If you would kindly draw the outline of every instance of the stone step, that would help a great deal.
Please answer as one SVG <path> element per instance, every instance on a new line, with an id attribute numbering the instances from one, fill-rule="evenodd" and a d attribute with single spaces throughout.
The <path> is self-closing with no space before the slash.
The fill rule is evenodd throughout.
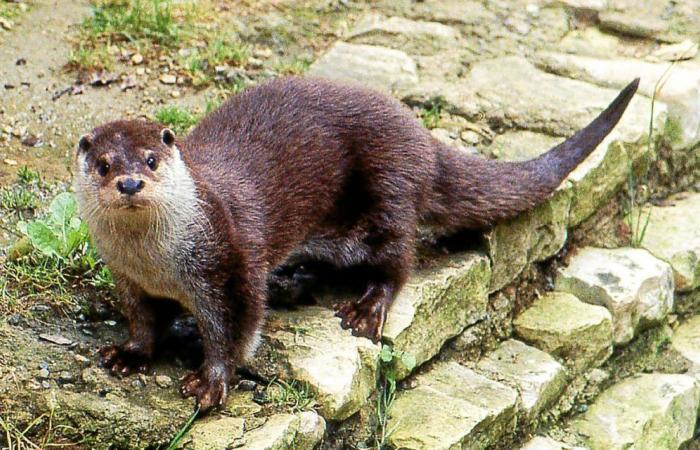
<path id="1" fill-rule="evenodd" d="M 616 345 L 627 344 L 641 328 L 660 323 L 673 310 L 674 298 L 673 274 L 670 265 L 654 257 L 647 250 L 630 248 L 606 249 L 587 247 L 577 250 L 571 259 L 568 266 L 559 269 L 555 284 L 557 290 L 570 293 L 586 303 L 605 306 L 611 312 L 613 323 L 613 338 Z"/>
<path id="2" fill-rule="evenodd" d="M 527 309 L 515 318 L 513 322 L 514 332 L 520 339 L 547 353 L 560 358 L 576 373 L 601 365 L 612 353 L 612 317 L 606 308 L 582 302 L 571 294 L 559 292 L 551 292 L 538 299 Z"/>
<path id="3" fill-rule="evenodd" d="M 566 369 L 549 354 L 516 340 L 511 339 L 501 343 L 496 349 L 478 362 L 477 371 L 493 380 L 501 382 L 517 390 L 520 396 L 519 409 L 528 421 L 535 419 L 558 399 L 564 388 L 567 380 Z"/>
<path id="4" fill-rule="evenodd" d="M 652 97 L 656 84 L 668 69 L 669 64 L 665 62 L 657 63 L 641 61 L 637 59 L 608 59 L 559 53 L 543 52 L 537 55 L 536 62 L 539 66 L 550 72 L 611 87 L 623 87 L 631 77 L 641 77 L 639 91 L 648 97 Z M 694 61 L 678 62 L 665 76 L 667 80 L 655 97 L 668 107 L 669 118 L 677 124 L 679 133 L 671 140 L 671 144 L 679 148 L 689 148 L 700 142 L 700 64 Z M 688 45 L 688 51 L 692 50 L 692 45 Z"/>
<path id="5" fill-rule="evenodd" d="M 515 427 L 518 395 L 515 390 L 503 384 L 491 380 L 454 362 L 437 364 L 429 370 L 415 377 L 413 388 L 399 392 L 393 406 L 387 428 L 394 431 L 389 435 L 389 443 L 392 447 L 407 450 L 430 450 L 459 448 L 484 449 L 495 443 L 503 435 L 513 431 Z"/>
<path id="6" fill-rule="evenodd" d="M 348 81 L 357 83 L 387 92 L 407 89 L 418 83 L 418 76 L 416 62 L 403 51 L 379 46 L 356 44 L 351 44 L 340 41 L 334 44 L 329 50 L 312 64 L 307 73 L 312 76 L 336 80 Z"/>
<path id="7" fill-rule="evenodd" d="M 648 221 L 641 245 L 655 256 L 669 263 L 674 270 L 675 287 L 678 292 L 688 292 L 700 287 L 700 214 L 700 193 L 683 193 L 670 198 L 664 203 L 668 206 L 653 206 L 645 208 L 641 215 L 643 228 L 647 216 Z"/>
<path id="8" fill-rule="evenodd" d="M 296 450 L 313 450 L 321 440 L 325 432 L 325 421 L 316 412 L 308 411 L 295 414 L 280 414 L 262 418 L 219 417 L 197 421 L 192 428 L 185 441 L 186 448 L 194 450 L 223 450 L 231 448 L 244 448 L 248 450 L 284 450 L 292 448 Z"/>
<path id="9" fill-rule="evenodd" d="M 548 437 L 536 436 L 526 443 L 520 450 L 587 450 L 582 447 L 575 446 L 569 445 L 565 443 L 557 441 Z"/>
<path id="10" fill-rule="evenodd" d="M 654 450 L 663 449 L 675 450 L 693 437 L 700 404 L 700 388 L 693 378 L 686 375 L 653 373 L 640 375 L 622 381 L 605 390 L 586 411 L 572 422 L 572 427 L 585 441 L 592 450 L 620 450 L 633 448 Z"/>
<path id="11" fill-rule="evenodd" d="M 377 14 L 369 14 L 359 20 L 353 29 L 348 33 L 346 40 L 353 43 L 376 45 L 398 49 L 413 54 L 433 54 L 443 51 L 447 48 L 458 46 L 460 42 L 460 33 L 454 28 L 437 22 L 417 21 L 395 16 L 388 17 Z"/>

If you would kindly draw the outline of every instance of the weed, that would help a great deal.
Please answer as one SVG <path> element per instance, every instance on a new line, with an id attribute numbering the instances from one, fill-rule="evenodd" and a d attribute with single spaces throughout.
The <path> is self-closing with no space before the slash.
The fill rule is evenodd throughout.
<path id="1" fill-rule="evenodd" d="M 115 41 L 125 40 L 132 41 L 139 39 L 147 39 L 153 42 L 164 45 L 175 45 L 180 37 L 180 27 L 175 22 L 172 11 L 171 0 L 131 0 L 127 2 L 111 1 L 101 1 L 93 10 L 93 15 L 83 23 L 83 29 L 96 39 L 105 38 Z"/>
<path id="2" fill-rule="evenodd" d="M 24 165 L 17 171 L 17 176 L 19 183 L 26 185 L 35 184 L 41 184 L 42 179 L 40 173 L 35 170 L 29 169 L 28 166 Z"/>
<path id="3" fill-rule="evenodd" d="M 421 110 L 420 115 L 423 124 L 426 128 L 431 129 L 438 127 L 440 122 L 440 117 L 443 110 L 446 104 L 445 98 L 441 97 L 436 97 L 430 100 L 429 100 L 425 107 Z"/>
<path id="4" fill-rule="evenodd" d="M 39 199 L 36 193 L 21 184 L 7 187 L 0 189 L 0 209 L 15 213 L 18 217 L 22 218 L 25 213 L 33 213 L 35 209 L 39 206 Z"/>
<path id="5" fill-rule="evenodd" d="M 4 262 L 0 276 L 0 312 L 22 311 L 36 301 L 49 299 L 54 305 L 61 307 L 75 304 L 75 299 L 71 292 L 82 285 L 111 290 L 114 284 L 108 270 L 101 262 L 94 247 L 90 242 L 87 225 L 77 217 L 77 200 L 69 193 L 61 193 L 52 201 L 47 215 L 29 222 L 18 222 L 17 227 L 23 238 L 14 245 L 9 259 Z"/>
<path id="6" fill-rule="evenodd" d="M 105 47 L 99 47 L 95 48 L 86 46 L 81 43 L 78 48 L 70 50 L 68 66 L 71 67 L 96 70 L 110 70 L 114 65 L 114 60 Z"/>
<path id="7" fill-rule="evenodd" d="M 181 442 L 184 438 L 187 433 L 191 428 L 194 421 L 197 417 L 199 413 L 199 408 L 197 408 L 173 438 L 166 449 L 167 450 L 174 450 L 179 448 Z"/>
<path id="8" fill-rule="evenodd" d="M 294 380 L 289 383 L 282 380 L 274 379 L 267 385 L 262 403 L 270 403 L 278 407 L 282 407 L 289 408 L 292 413 L 313 409 L 316 404 L 315 399 L 308 384 Z"/>
<path id="9" fill-rule="evenodd" d="M 183 108 L 172 106 L 174 107 L 165 107 L 156 112 L 155 117 L 156 120 L 172 128 L 175 133 L 180 135 L 184 134 L 198 122 L 199 118 Z"/>
<path id="10" fill-rule="evenodd" d="M 375 412 L 376 416 L 376 420 L 374 434 L 374 443 L 376 450 L 382 450 L 386 447 L 387 441 L 395 429 L 395 427 L 391 429 L 387 427 L 390 414 L 396 395 L 396 389 L 397 367 L 403 366 L 410 371 L 416 366 L 416 361 L 414 356 L 402 351 L 397 351 L 388 345 L 383 345 L 379 357 L 379 374 L 377 398 L 377 403 Z"/>
<path id="11" fill-rule="evenodd" d="M 221 35 L 209 39 L 207 45 L 202 49 L 194 48 L 190 54 L 181 59 L 180 64 L 187 73 L 192 77 L 194 86 L 204 85 L 210 83 L 213 79 L 214 73 L 217 66 L 244 66 L 249 58 L 250 51 L 248 46 L 235 40 L 227 39 Z"/>

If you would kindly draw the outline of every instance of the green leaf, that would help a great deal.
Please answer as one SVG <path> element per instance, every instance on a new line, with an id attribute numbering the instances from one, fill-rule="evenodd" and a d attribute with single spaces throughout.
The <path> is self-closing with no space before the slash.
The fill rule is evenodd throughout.
<path id="1" fill-rule="evenodd" d="M 410 371 L 412 371 L 416 366 L 416 359 L 413 355 L 406 352 L 402 352 L 401 355 L 401 361 L 404 366 Z"/>
<path id="2" fill-rule="evenodd" d="M 380 352 L 380 359 L 382 362 L 389 363 L 392 361 L 393 357 L 393 348 L 387 345 L 383 345 L 383 346 Z"/>
<path id="3" fill-rule="evenodd" d="M 35 221 L 27 224 L 27 234 L 33 246 L 41 252 L 49 256 L 60 256 L 61 242 L 54 233 L 44 222 L 39 221 Z"/>
<path id="4" fill-rule="evenodd" d="M 50 206 L 53 221 L 57 224 L 63 226 L 69 222 L 72 218 L 76 216 L 77 210 L 77 203 L 72 193 L 64 192 L 54 198 Z"/>

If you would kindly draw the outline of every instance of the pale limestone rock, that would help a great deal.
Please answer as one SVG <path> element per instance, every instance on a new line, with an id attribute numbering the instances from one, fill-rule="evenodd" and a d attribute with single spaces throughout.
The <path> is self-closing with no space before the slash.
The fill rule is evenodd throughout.
<path id="1" fill-rule="evenodd" d="M 555 402 L 563 391 L 566 381 L 566 372 L 564 367 L 548 354 L 542 351 L 516 340 L 511 339 L 501 343 L 498 348 L 481 359 L 477 366 L 477 370 L 489 378 L 502 382 L 516 389 L 520 395 L 520 408 L 529 419 L 534 419 L 548 407 Z"/>
<path id="2" fill-rule="evenodd" d="M 634 37 L 647 38 L 656 38 L 663 34 L 667 31 L 667 23 L 662 20 L 656 18 L 648 15 L 636 15 L 613 11 L 604 11 L 599 16 L 600 24 L 601 28 Z"/>
<path id="3" fill-rule="evenodd" d="M 700 314 L 689 319 L 675 330 L 671 342 L 672 347 L 695 366 L 700 366 Z"/>
<path id="4" fill-rule="evenodd" d="M 407 352 L 414 356 L 418 365 L 430 359 L 438 353 L 445 341 L 459 334 L 468 326 L 484 318 L 486 314 L 488 285 L 491 273 L 489 261 L 484 255 L 473 253 L 455 255 L 440 264 L 439 268 L 417 274 L 402 289 L 392 305 L 385 324 L 383 338 L 396 349 Z M 399 367 L 399 379 L 409 374 L 404 367 Z"/>
<path id="5" fill-rule="evenodd" d="M 480 25 L 486 21 L 490 21 L 495 18 L 495 14 L 484 6 L 483 2 L 475 0 L 427 0 L 416 3 L 411 14 L 412 18 L 464 26 Z"/>
<path id="6" fill-rule="evenodd" d="M 311 65 L 307 73 L 312 76 L 336 80 L 350 81 L 385 91 L 392 91 L 403 90 L 413 86 L 418 82 L 417 68 L 415 61 L 402 51 L 384 47 L 336 42 L 327 52 Z"/>
<path id="7" fill-rule="evenodd" d="M 642 374 L 622 381 L 603 392 L 582 416 L 574 420 L 573 427 L 585 440 L 592 450 L 620 450 L 633 448 L 641 450 L 677 449 L 693 437 L 700 404 L 700 389 L 696 381 L 690 376 L 674 374 Z"/>
<path id="8" fill-rule="evenodd" d="M 536 436 L 525 444 L 520 450 L 585 450 L 584 448 L 572 446 L 555 440 L 548 437 Z"/>
<path id="9" fill-rule="evenodd" d="M 681 292 L 687 292 L 700 286 L 700 213 L 700 193 L 687 193 L 670 199 L 671 206 L 652 207 L 642 245 L 655 256 L 669 263 L 673 267 L 675 282 L 675 289 Z M 649 209 L 645 209 L 642 213 L 642 221 L 647 217 Z"/>
<path id="10" fill-rule="evenodd" d="M 670 61 L 679 61 L 693 59 L 698 53 L 698 43 L 687 39 L 681 42 L 673 44 L 666 44 L 662 45 L 650 54 L 649 58 L 653 60 Z"/>
<path id="11" fill-rule="evenodd" d="M 648 97 L 652 97 L 656 84 L 664 76 L 665 80 L 655 99 L 667 106 L 669 118 L 680 126 L 680 136 L 672 136 L 671 143 L 677 148 L 688 148 L 700 142 L 700 64 L 694 61 L 678 63 L 664 75 L 669 67 L 668 63 L 655 63 L 623 58 L 613 59 L 601 59 L 584 56 L 546 52 L 537 54 L 537 64 L 551 72 L 595 83 L 603 86 L 622 87 L 635 77 L 641 77 L 639 92 Z M 647 125 L 649 113 L 647 109 Z"/>
<path id="12" fill-rule="evenodd" d="M 398 393 L 387 428 L 394 431 L 389 438 L 389 444 L 394 447 L 409 450 L 453 449 L 463 448 L 474 449 L 485 449 L 503 435 L 514 430 L 517 400 L 517 392 L 507 386 L 488 379 L 454 362 L 438 364 L 428 371 L 415 378 L 416 387 Z"/>
<path id="13" fill-rule="evenodd" d="M 377 14 L 370 14 L 361 19 L 352 31 L 347 35 L 347 40 L 354 43 L 377 45 L 399 49 L 416 54 L 434 54 L 446 48 L 458 45 L 459 32 L 452 27 L 436 22 L 416 21 L 400 17 L 387 17 Z"/>
<path id="14" fill-rule="evenodd" d="M 563 142 L 564 138 L 552 136 L 536 132 L 525 130 L 516 130 L 514 131 L 508 131 L 495 137 L 484 153 L 493 156 L 494 158 L 509 161 L 523 161 L 535 158 L 555 146 Z"/>
<path id="15" fill-rule="evenodd" d="M 558 0 L 552 3 L 561 4 L 576 11 L 587 12 L 601 12 L 607 8 L 607 0 Z"/>
<path id="16" fill-rule="evenodd" d="M 270 378 L 275 376 L 287 379 L 295 379 L 308 384 L 315 396 L 321 414 L 327 419 L 342 420 L 355 413 L 365 403 L 367 398 L 375 388 L 379 346 L 364 338 L 353 337 L 349 330 L 343 330 L 340 326 L 340 321 L 330 309 L 315 306 L 301 308 L 294 311 L 272 312 L 263 331 L 263 345 L 249 363 L 252 369 Z"/>
<path id="17" fill-rule="evenodd" d="M 560 268 L 556 281 L 556 290 L 570 293 L 587 303 L 604 306 L 610 311 L 613 321 L 613 338 L 616 345 L 624 344 L 631 341 L 640 327 L 661 322 L 672 311 L 674 298 L 673 272 L 670 265 L 656 258 L 644 249 L 625 248 L 613 249 L 603 249 L 587 247 L 578 250 L 567 267 Z"/>
<path id="18" fill-rule="evenodd" d="M 513 323 L 515 334 L 525 341 L 545 352 L 561 358 L 576 371 L 582 371 L 602 364 L 612 353 L 612 323 L 610 314 L 604 307 L 583 303 L 570 293 L 552 292 L 538 299 L 527 309 L 514 319 Z"/>
<path id="19" fill-rule="evenodd" d="M 218 417 L 207 418 L 196 422 L 189 433 L 190 445 L 193 450 L 223 450 L 231 448 L 244 448 L 248 450 L 286 450 L 292 448 L 299 450 L 312 450 L 322 439 L 325 428 L 325 422 L 314 412 L 309 411 L 297 414 L 279 414 L 262 418 Z"/>

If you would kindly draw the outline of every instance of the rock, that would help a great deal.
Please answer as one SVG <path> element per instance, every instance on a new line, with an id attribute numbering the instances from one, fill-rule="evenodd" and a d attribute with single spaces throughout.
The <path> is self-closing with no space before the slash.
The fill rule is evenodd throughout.
<path id="1" fill-rule="evenodd" d="M 144 61 L 144 57 L 139 53 L 134 53 L 136 54 L 132 55 L 131 60 L 132 64 L 137 65 L 139 65 L 143 63 Z"/>
<path id="2" fill-rule="evenodd" d="M 436 22 L 415 21 L 400 17 L 387 17 L 376 14 L 370 14 L 361 19 L 347 37 L 348 41 L 355 43 L 377 45 L 399 49 L 414 54 L 434 54 L 447 47 L 459 45 L 459 32 L 452 27 Z"/>
<path id="3" fill-rule="evenodd" d="M 14 22 L 8 19 L 1 17 L 0 18 L 0 28 L 10 31 L 14 26 Z"/>
<path id="4" fill-rule="evenodd" d="M 612 322 L 610 313 L 604 307 L 585 304 L 569 293 L 551 292 L 538 299 L 527 309 L 514 319 L 513 324 L 515 334 L 525 341 L 545 352 L 564 359 L 568 366 L 579 372 L 600 365 L 612 354 Z"/>
<path id="5" fill-rule="evenodd" d="M 386 428 L 395 431 L 389 435 L 389 444 L 393 447 L 408 450 L 423 450 L 457 448 L 484 449 L 493 444 L 501 435 L 514 431 L 517 399 L 517 392 L 503 384 L 492 381 L 454 362 L 436 364 L 433 368 L 415 378 L 416 387 L 398 393 Z"/>
<path id="6" fill-rule="evenodd" d="M 649 15 L 639 16 L 626 13 L 622 13 L 613 11 L 606 11 L 599 14 L 600 24 L 601 28 L 629 36 L 643 38 L 656 38 L 667 31 L 667 24 L 663 20 L 657 19 Z"/>
<path id="7" fill-rule="evenodd" d="M 42 340 L 50 342 L 57 345 L 66 346 L 73 344 L 72 340 L 60 335 L 49 334 L 47 333 L 43 333 L 38 336 Z"/>
<path id="8" fill-rule="evenodd" d="M 608 4 L 608 0 L 559 0 L 555 2 L 563 5 L 577 12 L 594 12 L 599 13 L 607 8 Z"/>
<path id="9" fill-rule="evenodd" d="M 668 199 L 671 206 L 652 206 L 650 216 L 648 207 L 642 213 L 643 218 L 649 217 L 647 227 L 643 237 L 642 246 L 655 256 L 669 263 L 673 269 L 676 291 L 687 292 L 700 287 L 700 214 L 700 193 L 690 193 Z"/>
<path id="10" fill-rule="evenodd" d="M 688 320 L 677 328 L 674 333 L 671 342 L 672 347 L 685 358 L 691 362 L 694 366 L 700 366 L 700 315 L 696 315 Z"/>
<path id="11" fill-rule="evenodd" d="M 529 419 L 534 419 L 557 400 L 563 391 L 566 381 L 566 373 L 564 367 L 555 360 L 548 354 L 516 340 L 511 339 L 501 343 L 498 348 L 479 361 L 477 365 L 477 370 L 489 378 L 502 382 L 516 389 L 520 395 L 520 408 Z"/>
<path id="12" fill-rule="evenodd" d="M 565 181 L 550 199 L 534 209 L 511 220 L 500 222 L 486 235 L 489 255 L 492 262 L 492 274 L 489 292 L 494 292 L 502 288 L 515 279 L 530 263 L 544 260 L 556 254 L 564 245 L 567 238 L 570 213 L 573 192 L 570 184 Z"/>
<path id="13" fill-rule="evenodd" d="M 655 51 L 650 54 L 650 58 L 654 60 L 669 61 L 678 61 L 692 59 L 698 54 L 698 43 L 687 39 L 679 43 L 660 45 Z"/>
<path id="14" fill-rule="evenodd" d="M 172 380 L 169 376 L 160 374 L 162 375 L 156 375 L 155 377 L 155 381 L 156 385 L 162 388 L 169 388 L 172 384 Z"/>
<path id="15" fill-rule="evenodd" d="M 490 23 L 496 18 L 495 14 L 491 11 L 481 2 L 474 0 L 425 0 L 414 4 L 413 10 L 411 14 L 413 18 L 444 23 L 454 24 L 459 26 L 480 25 L 484 23 Z"/>
<path id="16" fill-rule="evenodd" d="M 548 437 L 536 436 L 525 444 L 520 450 L 586 450 L 581 447 L 576 447 L 560 442 L 554 440 Z"/>
<path id="17" fill-rule="evenodd" d="M 49 378 L 50 374 L 49 370 L 46 368 L 41 368 L 37 373 L 37 378 L 41 379 L 45 379 Z"/>
<path id="18" fill-rule="evenodd" d="M 537 65 L 551 72 L 587 81 L 606 86 L 621 87 L 628 83 L 632 77 L 641 77 L 639 92 L 648 97 L 652 97 L 656 84 L 663 76 L 666 81 L 656 96 L 657 102 L 662 102 L 668 109 L 668 116 L 680 129 L 676 136 L 668 136 L 671 144 L 676 148 L 688 148 L 700 142 L 700 64 L 694 61 L 678 63 L 667 74 L 668 64 L 646 62 L 633 59 L 599 59 L 590 57 L 546 52 L 537 53 Z M 647 127 L 649 113 L 647 108 Z"/>
<path id="19" fill-rule="evenodd" d="M 340 80 L 352 81 L 386 91 L 404 90 L 414 85 L 418 82 L 416 63 L 403 51 L 377 46 L 350 44 L 342 42 L 336 42 L 327 52 L 311 65 L 307 73 L 312 76 Z"/>
<path id="20" fill-rule="evenodd" d="M 473 253 L 458 254 L 441 263 L 439 268 L 421 273 L 413 277 L 402 289 L 390 308 L 384 330 L 383 337 L 385 341 L 393 346 L 395 350 L 404 351 L 414 356 L 418 366 L 438 353 L 445 341 L 458 335 L 468 326 L 486 317 L 488 283 L 491 273 L 488 260 L 484 255 Z M 404 367 L 398 367 L 398 377 L 402 378 L 408 374 Z"/>
<path id="21" fill-rule="evenodd" d="M 263 332 L 263 345 L 250 361 L 251 369 L 269 379 L 275 377 L 307 383 L 315 396 L 319 411 L 326 419 L 343 420 L 358 411 L 375 388 L 379 346 L 366 339 L 352 336 L 351 331 L 340 328 L 340 319 L 334 316 L 333 310 L 320 307 L 305 307 L 295 311 L 271 312 Z"/>
<path id="22" fill-rule="evenodd" d="M 163 74 L 160 78 L 161 83 L 168 85 L 172 85 L 176 83 L 178 78 L 174 75 L 170 74 Z"/>
<path id="23" fill-rule="evenodd" d="M 632 248 L 604 249 L 588 247 L 578 250 L 570 260 L 568 267 L 560 268 L 556 280 L 556 290 L 570 293 L 586 303 L 605 306 L 611 313 L 613 321 L 613 340 L 616 345 L 625 344 L 631 341 L 642 327 L 660 323 L 673 310 L 674 296 L 673 273 L 670 265 L 656 258 L 645 250 Z"/>
<path id="24" fill-rule="evenodd" d="M 526 130 L 517 130 L 515 131 L 508 131 L 495 137 L 489 146 L 485 149 L 484 153 L 495 158 L 510 161 L 522 161 L 535 158 L 555 146 L 563 142 L 564 138 L 552 136 Z"/>
<path id="25" fill-rule="evenodd" d="M 600 31 L 597 27 L 585 27 L 587 28 L 571 30 L 561 41 L 558 47 L 561 52 L 604 58 L 609 58 L 624 54 L 629 51 L 629 47 L 625 46 L 620 37 Z"/>
<path id="26" fill-rule="evenodd" d="M 312 450 L 319 443 L 323 436 L 325 428 L 325 422 L 315 412 L 306 412 L 295 415 L 289 414 L 280 414 L 265 418 L 218 417 L 196 422 L 190 432 L 191 446 L 192 450 L 221 450 L 229 448 L 244 448 L 248 450 L 284 450 L 292 448 L 300 450 Z"/>
<path id="27" fill-rule="evenodd" d="M 693 437 L 700 403 L 700 389 L 692 377 L 675 374 L 642 374 L 622 381 L 603 392 L 589 408 L 587 412 L 573 422 L 573 428 L 584 437 L 591 450 L 654 449 L 677 449 Z"/>

